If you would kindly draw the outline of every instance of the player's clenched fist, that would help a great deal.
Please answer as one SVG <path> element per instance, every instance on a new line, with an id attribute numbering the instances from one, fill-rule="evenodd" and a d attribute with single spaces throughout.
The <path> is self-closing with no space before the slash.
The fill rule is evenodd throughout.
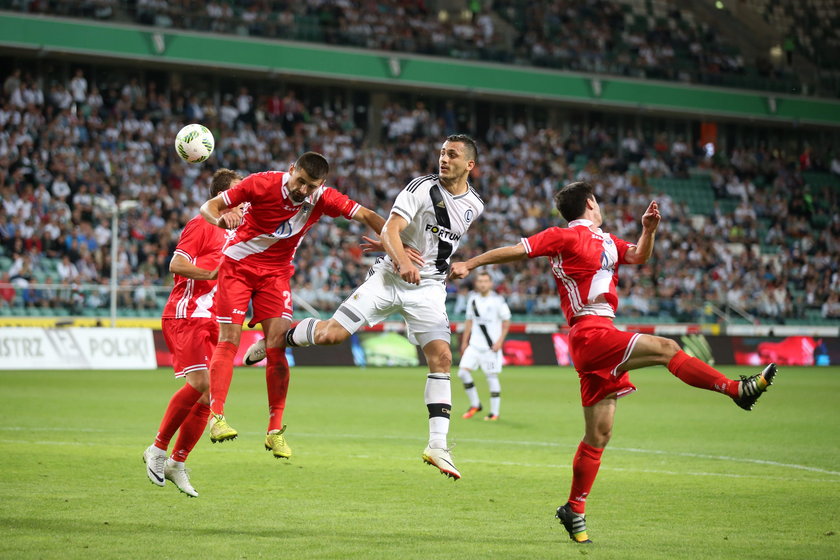
<path id="1" fill-rule="evenodd" d="M 461 279 L 465 278 L 469 275 L 470 271 L 464 262 L 457 262 L 452 264 L 450 270 L 449 275 L 450 279 Z"/>

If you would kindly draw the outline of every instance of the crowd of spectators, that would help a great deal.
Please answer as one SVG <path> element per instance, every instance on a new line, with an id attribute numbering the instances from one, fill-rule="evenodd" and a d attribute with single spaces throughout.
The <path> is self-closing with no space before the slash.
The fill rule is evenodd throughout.
<path id="1" fill-rule="evenodd" d="M 716 31 L 674 7 L 658 15 L 634 13 L 631 3 L 607 0 L 530 2 L 526 0 L 473 0 L 466 3 L 466 9 L 456 6 L 433 9 L 423 0 L 385 0 L 357 2 L 342 0 L 309 0 L 301 3 L 282 0 L 139 0 L 127 3 L 114 0 L 60 3 L 8 0 L 15 7 L 34 12 L 130 21 L 144 25 L 291 40 L 306 41 L 401 52 L 550 67 L 560 69 L 713 84 L 790 91 L 791 80 L 782 75 L 783 71 L 764 60 L 754 63 L 753 73 L 762 78 L 738 81 L 746 72 L 744 59 L 736 48 L 726 44 Z"/>
<path id="2" fill-rule="evenodd" d="M 706 25 L 686 22 L 679 10 L 673 9 L 663 18 L 637 17 L 626 12 L 622 3 L 599 0 L 591 2 L 578 2 L 571 0 L 554 0 L 550 2 L 528 2 L 524 0 L 497 1 L 498 9 L 515 23 L 520 32 L 516 38 L 514 53 L 519 61 L 545 66 L 588 72 L 608 73 L 638 77 L 710 83 L 720 83 L 719 76 L 744 74 L 746 64 L 738 51 L 724 44 L 720 36 Z"/>
<path id="3" fill-rule="evenodd" d="M 244 87 L 215 104 L 210 97 L 188 92 L 163 92 L 155 83 L 132 80 L 122 84 L 93 84 L 79 71 L 66 83 L 45 83 L 44 77 L 17 72 L 1 77 L 0 116 L 0 243 L 9 267 L 0 279 L 0 306 L 52 307 L 71 310 L 106 308 L 109 299 L 111 212 L 118 200 L 137 200 L 141 205 L 120 218 L 118 268 L 120 307 L 156 313 L 172 279 L 167 266 L 181 230 L 208 195 L 209 178 L 217 166 L 244 172 L 286 168 L 304 150 L 322 151 L 332 164 L 330 183 L 368 207 L 386 216 L 396 195 L 413 177 L 436 170 L 438 143 L 459 124 L 450 105 L 436 113 L 420 102 L 410 107 L 393 102 L 382 113 L 382 142 L 372 146 L 369 132 L 354 122 L 355 108 L 339 97 L 315 104 L 288 91 L 255 96 Z M 746 146 L 712 155 L 680 138 L 616 138 L 603 126 L 532 129 L 518 122 L 492 126 L 479 137 L 480 161 L 472 182 L 486 202 L 486 212 L 463 240 L 459 255 L 466 257 L 563 223 L 550 203 L 553 191 L 567 181 L 585 179 L 594 182 L 606 208 L 605 229 L 632 241 L 639 235 L 639 219 L 651 198 L 658 199 L 663 217 L 654 260 L 636 272 L 625 272 L 621 284 L 623 315 L 687 321 L 713 320 L 708 310 L 732 308 L 766 322 L 803 317 L 808 310 L 838 317 L 840 233 L 839 189 L 807 184 L 801 172 L 840 169 L 840 161 L 817 149 L 794 154 L 779 147 Z M 320 309 L 331 310 L 362 280 L 371 260 L 358 249 L 362 231 L 356 223 L 340 220 L 320 222 L 307 236 L 296 257 L 295 293 Z M 514 313 L 556 317 L 560 307 L 548 267 L 538 259 L 492 270 Z M 171 143 L 179 127 L 198 120 L 213 129 L 217 142 L 212 164 L 188 165 L 178 158 Z M 693 215 L 684 201 L 654 186 L 663 178 L 678 178 L 702 171 L 706 189 L 715 191 L 719 203 L 709 215 Z M 466 284 L 449 286 L 456 313 L 462 310 Z"/>

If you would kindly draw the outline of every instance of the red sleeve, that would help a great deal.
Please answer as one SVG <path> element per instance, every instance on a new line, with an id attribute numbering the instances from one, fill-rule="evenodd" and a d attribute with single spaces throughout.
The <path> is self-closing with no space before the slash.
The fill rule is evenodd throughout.
<path id="1" fill-rule="evenodd" d="M 625 258 L 627 250 L 631 247 L 635 247 L 636 245 L 619 238 L 612 234 L 610 235 L 616 246 L 618 257 L 618 264 L 626 264 L 627 262 Z"/>
<path id="2" fill-rule="evenodd" d="M 323 205 L 322 209 L 323 213 L 331 217 L 343 216 L 348 219 L 352 219 L 360 207 L 358 203 L 354 201 L 344 194 L 331 187 L 325 187 L 324 191 L 319 200 Z"/>
<path id="3" fill-rule="evenodd" d="M 526 250 L 529 258 L 534 258 L 542 256 L 550 256 L 558 254 L 564 249 L 574 234 L 567 228 L 552 227 L 527 238 L 521 238 Z"/>
<path id="4" fill-rule="evenodd" d="M 235 186 L 223 192 L 222 195 L 228 207 L 231 208 L 238 206 L 244 202 L 250 202 L 258 198 L 257 192 L 264 190 L 264 186 L 270 175 L 280 175 L 282 181 L 282 173 L 272 172 L 263 172 L 249 175 Z"/>
<path id="5" fill-rule="evenodd" d="M 191 261 L 191 262 L 199 256 L 204 245 L 205 229 L 201 227 L 201 222 L 206 223 L 201 216 L 196 216 L 188 222 L 181 234 L 179 241 L 174 251 L 174 254 L 179 254 Z"/>

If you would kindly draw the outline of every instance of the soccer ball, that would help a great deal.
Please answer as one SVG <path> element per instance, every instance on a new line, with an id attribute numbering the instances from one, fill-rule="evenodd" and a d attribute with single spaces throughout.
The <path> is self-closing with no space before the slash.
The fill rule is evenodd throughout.
<path id="1" fill-rule="evenodd" d="M 183 127 L 176 136 L 175 143 L 175 147 L 178 154 L 183 160 L 189 163 L 199 163 L 205 161 L 213 152 L 215 143 L 214 138 L 210 130 L 204 126 L 199 124 L 190 124 Z"/>

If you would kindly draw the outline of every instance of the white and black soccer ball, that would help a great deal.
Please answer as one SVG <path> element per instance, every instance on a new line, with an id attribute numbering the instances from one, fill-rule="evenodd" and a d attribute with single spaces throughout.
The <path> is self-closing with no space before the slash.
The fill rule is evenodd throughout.
<path id="1" fill-rule="evenodd" d="M 179 156 L 185 161 L 189 163 L 198 163 L 206 161 L 214 150 L 215 142 L 212 132 L 207 128 L 200 124 L 190 124 L 183 127 L 176 136 L 175 143 L 175 149 Z"/>

